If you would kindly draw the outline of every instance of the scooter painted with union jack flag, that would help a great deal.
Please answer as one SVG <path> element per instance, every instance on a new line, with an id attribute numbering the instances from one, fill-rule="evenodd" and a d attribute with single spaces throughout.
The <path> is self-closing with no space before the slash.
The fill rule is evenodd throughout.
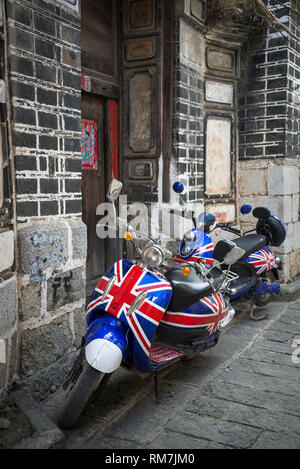
<path id="1" fill-rule="evenodd" d="M 193 218 L 195 228 L 186 232 L 179 247 L 179 252 L 174 256 L 178 263 L 189 261 L 200 262 L 210 266 L 214 260 L 214 244 L 210 235 L 217 227 L 240 237 L 233 240 L 237 246 L 245 249 L 246 254 L 231 269 L 239 276 L 237 280 L 231 284 L 231 303 L 244 297 L 251 300 L 250 317 L 255 320 L 263 319 L 267 316 L 254 316 L 253 311 L 254 305 L 263 306 L 270 302 L 274 295 L 278 295 L 280 291 L 279 279 L 278 272 L 282 267 L 280 258 L 272 250 L 271 246 L 280 246 L 286 238 L 286 231 L 282 222 L 265 207 L 258 207 L 253 210 L 250 205 L 245 204 L 241 208 L 242 215 L 251 214 L 258 220 L 255 228 L 245 233 L 239 229 L 232 226 L 237 219 L 226 223 L 217 223 L 214 215 L 210 213 L 202 213 L 197 221 Z M 183 192 L 184 186 L 178 181 L 173 187 L 174 191 L 179 195 Z M 249 234 L 255 230 L 257 234 Z M 252 283 L 256 277 L 256 283 Z"/>
<path id="2" fill-rule="evenodd" d="M 139 260 L 134 262 L 127 259 L 117 261 L 101 278 L 88 303 L 86 320 L 87 326 L 79 356 L 64 383 L 65 397 L 57 417 L 58 424 L 64 429 L 73 426 L 92 395 L 102 389 L 113 372 L 123 365 L 127 368 L 133 367 L 139 372 L 144 373 L 153 372 L 156 378 L 159 370 L 175 361 L 215 346 L 219 339 L 222 329 L 232 321 L 235 313 L 228 300 L 231 283 L 239 277 L 231 271 L 231 266 L 245 255 L 245 250 L 230 241 L 222 240 L 218 242 L 212 255 L 216 260 L 215 265 L 207 266 L 191 261 L 186 261 L 179 266 L 173 259 L 173 253 L 148 236 L 142 249 L 139 240 L 144 237 L 127 224 L 125 238 L 131 241 Z M 113 179 L 108 194 L 108 199 L 113 203 L 118 197 L 123 184 Z"/>

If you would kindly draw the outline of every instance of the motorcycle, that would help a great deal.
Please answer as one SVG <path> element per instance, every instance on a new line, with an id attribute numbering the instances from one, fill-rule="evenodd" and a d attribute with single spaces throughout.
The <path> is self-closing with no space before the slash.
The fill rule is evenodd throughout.
<path id="1" fill-rule="evenodd" d="M 264 207 L 257 207 L 252 211 L 251 205 L 245 204 L 240 209 L 242 215 L 251 214 L 258 220 L 255 228 L 244 233 L 239 229 L 231 226 L 239 217 L 227 223 L 217 223 L 214 215 L 210 213 L 201 214 L 197 223 L 193 214 L 194 229 L 186 232 L 179 247 L 179 252 L 175 257 L 178 263 L 189 261 L 200 262 L 210 266 L 217 255 L 210 234 L 218 228 L 239 236 L 233 240 L 236 245 L 244 249 L 247 253 L 230 269 L 238 275 L 238 279 L 232 283 L 230 303 L 246 298 L 251 300 L 250 317 L 254 320 L 264 319 L 268 316 L 254 316 L 254 305 L 264 306 L 272 300 L 273 296 L 280 295 L 279 272 L 282 268 L 281 260 L 276 255 L 270 246 L 278 247 L 283 243 L 286 237 L 286 231 L 284 225 L 279 218 L 271 214 L 270 210 Z M 183 192 L 184 188 L 181 182 L 176 182 L 172 188 L 178 195 Z M 255 230 L 257 234 L 249 234 Z"/>
<path id="2" fill-rule="evenodd" d="M 93 293 L 88 304 L 86 317 L 87 329 L 82 341 L 80 353 L 63 386 L 66 393 L 57 417 L 57 424 L 63 428 L 69 428 L 74 425 L 92 395 L 101 391 L 110 377 L 121 365 L 127 368 L 134 368 L 140 373 L 154 373 L 156 398 L 158 398 L 157 383 L 157 372 L 175 362 L 216 345 L 222 331 L 234 318 L 235 312 L 228 299 L 232 293 L 231 286 L 238 278 L 238 274 L 232 272 L 231 267 L 242 258 L 252 253 L 248 245 L 245 249 L 228 240 L 219 240 L 211 256 L 215 261 L 214 265 L 207 266 L 187 259 L 179 266 L 173 258 L 173 253 L 152 238 L 139 233 L 126 224 L 124 238 L 132 243 L 139 261 L 132 261 L 128 259 L 119 260 L 103 275 Z M 120 194 L 122 184 L 114 179 L 109 187 L 108 198 L 113 204 Z"/>

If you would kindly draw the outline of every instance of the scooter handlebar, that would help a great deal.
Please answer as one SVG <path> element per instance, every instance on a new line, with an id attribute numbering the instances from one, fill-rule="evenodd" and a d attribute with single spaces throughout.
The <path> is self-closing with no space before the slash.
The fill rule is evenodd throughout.
<path id="1" fill-rule="evenodd" d="M 217 224 L 216 227 L 221 229 L 225 231 L 231 232 L 238 235 L 242 235 L 242 231 L 241 230 L 236 228 L 232 228 L 229 224 Z"/>

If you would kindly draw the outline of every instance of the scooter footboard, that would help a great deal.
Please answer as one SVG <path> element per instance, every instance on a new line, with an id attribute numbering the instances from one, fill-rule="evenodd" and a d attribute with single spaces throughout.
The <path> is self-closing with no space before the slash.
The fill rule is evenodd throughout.
<path id="1" fill-rule="evenodd" d="M 85 335 L 85 344 L 86 342 L 85 354 L 87 362 L 94 368 L 101 372 L 110 373 L 118 369 L 127 353 L 127 336 L 128 328 L 121 322 L 109 315 L 106 315 L 92 322 Z"/>

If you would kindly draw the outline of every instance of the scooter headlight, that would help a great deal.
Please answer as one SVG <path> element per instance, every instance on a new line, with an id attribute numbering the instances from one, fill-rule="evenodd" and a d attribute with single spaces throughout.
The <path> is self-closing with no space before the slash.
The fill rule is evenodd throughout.
<path id="1" fill-rule="evenodd" d="M 181 256 L 186 257 L 193 252 L 194 249 L 195 233 L 192 229 L 184 234 L 181 245 L 180 244 L 179 251 Z"/>
<path id="2" fill-rule="evenodd" d="M 195 238 L 195 233 L 193 231 L 189 231 L 185 233 L 183 237 L 183 241 L 187 244 L 190 244 L 194 242 Z"/>
<path id="3" fill-rule="evenodd" d="M 142 257 L 143 261 L 147 266 L 152 267 L 158 267 L 164 260 L 164 255 L 162 250 L 157 246 L 151 246 L 145 248 L 142 254 Z"/>

